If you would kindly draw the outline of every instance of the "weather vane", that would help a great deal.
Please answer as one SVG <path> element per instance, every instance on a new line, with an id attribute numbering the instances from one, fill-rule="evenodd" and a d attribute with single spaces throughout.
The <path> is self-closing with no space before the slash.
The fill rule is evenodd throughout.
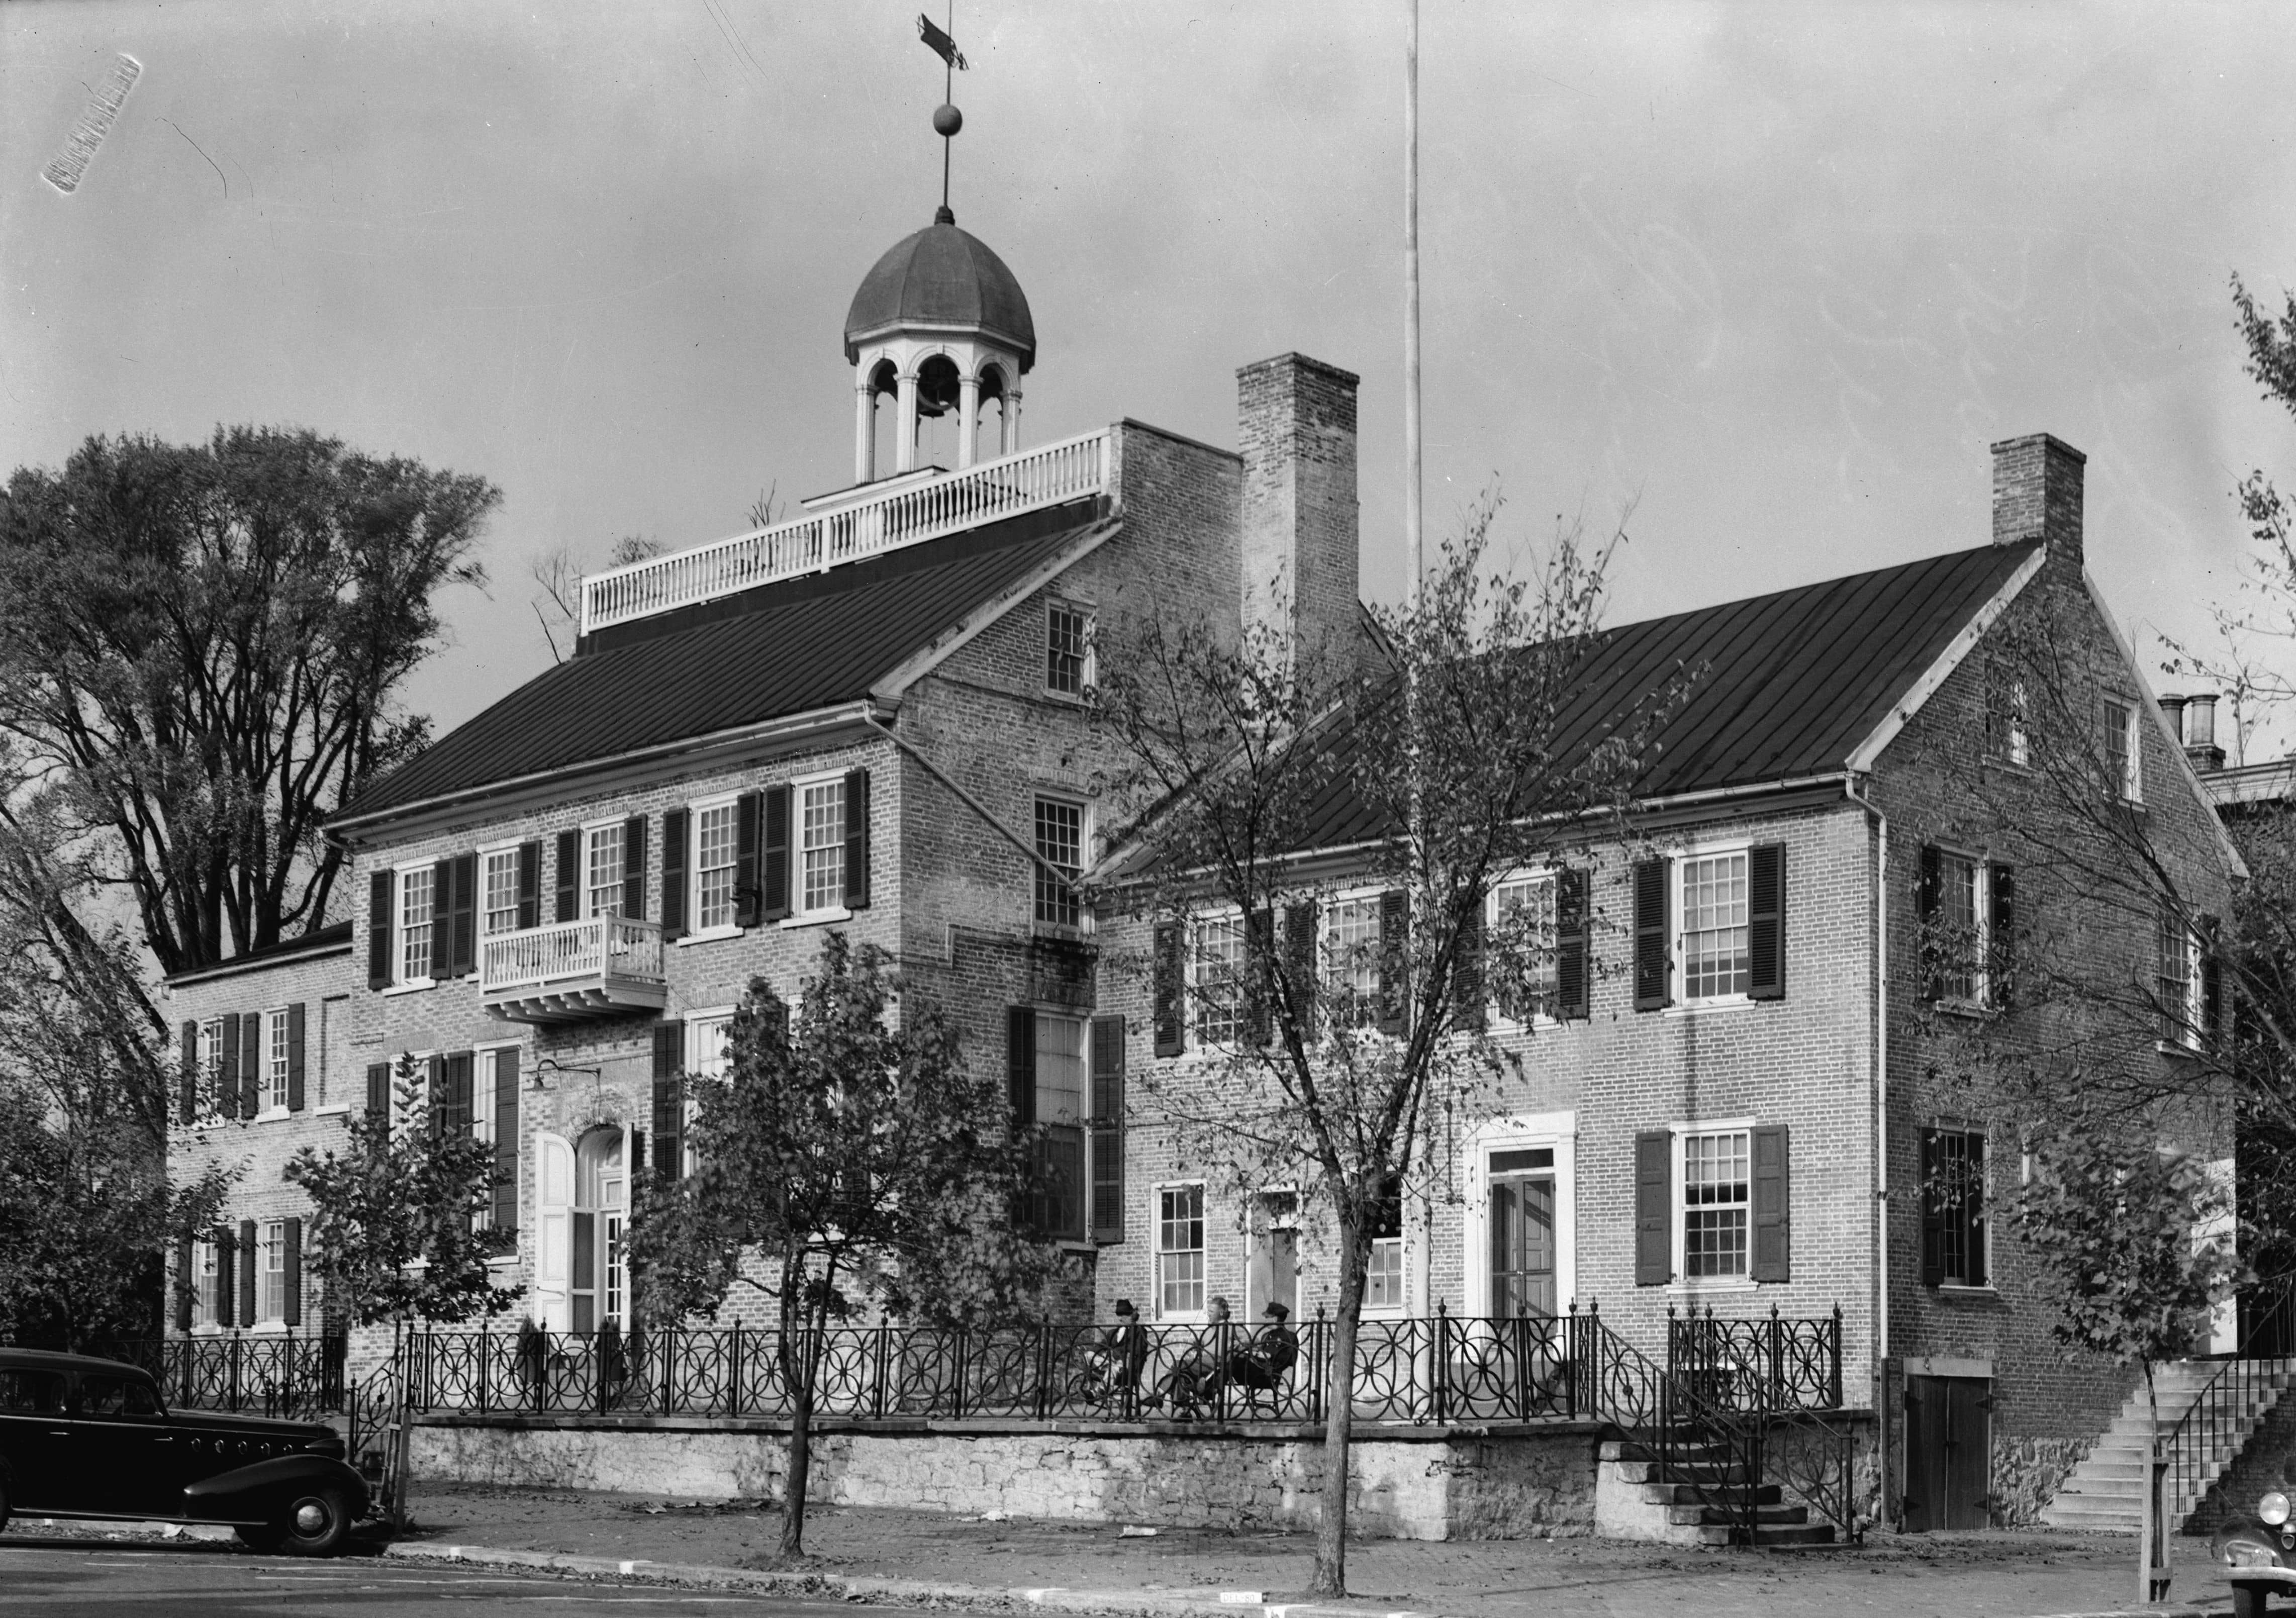
<path id="1" fill-rule="evenodd" d="M 945 101 L 933 113 L 933 127 L 944 139 L 944 190 L 942 202 L 936 217 L 936 223 L 955 223 L 949 202 L 950 158 L 953 138 L 963 127 L 963 115 L 953 101 L 953 71 L 966 70 L 969 64 L 953 39 L 953 0 L 948 0 L 948 27 L 947 30 L 933 24 L 922 12 L 917 18 L 920 37 L 945 62 Z"/>

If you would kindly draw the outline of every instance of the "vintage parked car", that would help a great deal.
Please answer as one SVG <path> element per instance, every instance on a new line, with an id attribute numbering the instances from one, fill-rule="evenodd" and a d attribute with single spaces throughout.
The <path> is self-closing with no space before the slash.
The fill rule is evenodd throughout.
<path id="1" fill-rule="evenodd" d="M 2267 1477 L 2267 1486 L 2251 1509 L 2235 1508 L 2212 1537 L 2213 1557 L 2233 1583 L 2236 1618 L 2262 1618 L 2273 1594 L 2296 1597 L 2296 1523 L 2292 1523 L 2292 1487 L 2296 1485 L 2296 1452 L 2284 1458 L 2276 1474 Z"/>
<path id="2" fill-rule="evenodd" d="M 51 1517 L 143 1518 L 230 1525 L 250 1546 L 307 1556 L 333 1554 L 368 1507 L 367 1484 L 345 1461 L 341 1435 L 324 1425 L 167 1408 L 151 1375 L 134 1366 L 102 1359 L 0 1348 L 0 1529 L 13 1511 Z"/>

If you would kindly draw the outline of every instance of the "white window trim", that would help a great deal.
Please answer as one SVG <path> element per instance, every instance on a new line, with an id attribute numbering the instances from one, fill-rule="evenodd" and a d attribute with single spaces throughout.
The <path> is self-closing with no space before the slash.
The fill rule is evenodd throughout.
<path id="1" fill-rule="evenodd" d="M 1670 1138 L 1671 1268 L 1674 1277 L 1667 1288 L 1669 1295 L 1705 1295 L 1757 1292 L 1759 1284 L 1752 1278 L 1754 1240 L 1752 1133 L 1759 1126 L 1759 1118 L 1750 1115 L 1721 1119 L 1679 1121 L 1669 1123 Z M 1749 1134 L 1747 1274 L 1736 1277 L 1690 1277 L 1687 1273 L 1685 1228 L 1687 1211 L 1685 1140 L 1687 1136 L 1741 1132 Z"/>
<path id="2" fill-rule="evenodd" d="M 269 1246 L 267 1233 L 275 1225 L 279 1229 L 279 1250 L 282 1255 L 281 1279 L 281 1309 L 279 1313 L 264 1316 L 248 1326 L 247 1329 L 257 1334 L 284 1333 L 285 1292 L 287 1283 L 284 1262 L 285 1221 L 281 1220 L 260 1220 L 257 1225 L 257 1253 L 252 1256 L 257 1264 L 257 1291 L 259 1308 L 262 1295 L 268 1286 L 267 1277 L 272 1272 L 264 1261 Z"/>
<path id="3" fill-rule="evenodd" d="M 730 1046 L 730 1023 L 738 1007 L 731 1003 L 724 1006 L 690 1010 L 684 1018 L 684 1054 L 683 1072 L 697 1082 L 723 1083 L 724 1078 L 698 1074 L 692 1064 L 698 1046 L 697 1031 L 703 1025 L 721 1021 L 727 1022 Z M 694 1150 L 690 1132 L 698 1113 L 698 1100 L 692 1083 L 687 1084 L 683 1101 L 681 1124 L 681 1178 L 691 1177 L 695 1167 Z"/>
<path id="4" fill-rule="evenodd" d="M 383 991 L 385 995 L 419 991 L 435 987 L 439 980 L 436 977 L 437 950 L 435 930 L 431 943 L 433 972 L 418 978 L 402 977 L 405 963 L 405 880 L 409 874 L 419 872 L 433 875 L 431 900 L 434 930 L 438 903 L 435 876 L 437 861 L 431 858 L 407 862 L 393 866 L 391 924 L 392 980 Z"/>
<path id="5" fill-rule="evenodd" d="M 522 842 L 514 841 L 480 845 L 476 850 L 477 881 L 475 932 L 482 949 L 485 939 L 506 936 L 508 932 L 521 931 L 515 926 L 499 932 L 487 932 L 487 881 L 488 862 L 496 855 L 507 854 L 512 857 L 513 878 L 513 914 L 515 909 L 516 864 Z M 537 901 L 537 917 L 541 907 Z"/>
<path id="6" fill-rule="evenodd" d="M 1489 1158 L 1494 1152 L 1550 1148 L 1554 1153 L 1555 1270 L 1557 1309 L 1566 1312 L 1576 1291 L 1575 1167 L 1576 1115 L 1571 1110 L 1541 1113 L 1509 1115 L 1485 1120 L 1470 1132 L 1464 1143 L 1467 1166 L 1464 1205 L 1462 1210 L 1463 1253 L 1468 1256 L 1464 1291 L 1466 1315 L 1479 1322 L 1490 1317 Z"/>
<path id="7" fill-rule="evenodd" d="M 723 808 L 735 808 L 736 858 L 734 868 L 738 874 L 738 805 L 741 795 L 738 792 L 726 792 L 695 800 L 685 806 L 687 816 L 685 891 L 686 899 L 685 915 L 690 922 L 698 920 L 700 915 L 702 872 L 700 863 L 700 820 L 705 812 Z M 709 927 L 692 926 L 676 942 L 681 947 L 742 936 L 748 930 L 736 922 Z M 740 913 L 737 900 L 734 913 Z"/>
<path id="8" fill-rule="evenodd" d="M 312 1116 L 316 1117 L 327 1117 L 346 1115 L 352 1110 L 349 1103 L 337 1103 L 324 1105 L 312 1109 Z"/>
<path id="9" fill-rule="evenodd" d="M 1242 1041 L 1215 1041 L 1204 1037 L 1197 1015 L 1200 995 L 1197 980 L 1199 931 L 1207 924 L 1224 924 L 1241 922 L 1242 911 L 1234 907 L 1223 907 L 1185 916 L 1183 928 L 1182 1014 L 1185 1042 L 1179 1060 L 1201 1062 L 1231 1059 L 1242 1047 Z M 1192 1181 L 1178 1181 L 1173 1185 L 1198 1183 Z"/>
<path id="10" fill-rule="evenodd" d="M 591 909 L 591 847 L 594 835 L 610 828 L 622 832 L 622 882 L 617 885 L 619 891 L 626 891 L 628 875 L 628 849 L 626 829 L 627 821 L 636 816 L 611 816 L 580 824 L 580 862 L 577 904 L 578 920 L 595 919 L 601 913 Z"/>
<path id="11" fill-rule="evenodd" d="M 1497 923 L 1499 890 L 1511 885 L 1542 881 L 1556 888 L 1557 924 L 1559 929 L 1559 882 L 1562 866 L 1549 864 L 1538 866 L 1516 868 L 1494 880 L 1485 899 L 1484 916 L 1486 940 Z M 1534 1031 L 1560 1026 L 1560 1019 L 1543 1014 L 1536 1014 L 1527 1022 L 1512 1019 L 1500 1011 L 1496 994 L 1491 990 L 1486 971 L 1484 990 L 1485 1009 L 1490 1030 L 1499 1032 L 1519 1032 L 1528 1029 Z M 1559 992 L 1559 954 L 1556 960 Z M 1554 941 L 1559 949 L 1559 932 Z"/>
<path id="12" fill-rule="evenodd" d="M 1707 1014 L 1744 1008 L 1756 1004 L 1747 992 L 1692 999 L 1687 997 L 1682 887 L 1682 870 L 1687 861 L 1734 854 L 1750 854 L 1755 841 L 1751 835 L 1691 845 L 1668 857 L 1669 1003 L 1661 1014 L 1670 1016 Z M 1749 858 L 1749 917 L 1751 922 L 1751 861 Z"/>
<path id="13" fill-rule="evenodd" d="M 283 1004 L 264 1008 L 260 1013 L 262 1058 L 260 1086 L 264 1103 L 253 1121 L 261 1121 L 290 1116 L 292 1055 L 289 1006 Z M 277 1080 L 278 1101 L 273 1101 L 273 1018 L 278 1018 L 277 1032 L 282 1043 L 287 1045 L 289 1050 Z"/>
<path id="14" fill-rule="evenodd" d="M 1212 1236 L 1212 1211 L 1208 1182 L 1201 1179 L 1179 1179 L 1156 1182 L 1147 1189 L 1147 1229 L 1151 1266 L 1150 1286 L 1151 1319 L 1158 1324 L 1200 1325 L 1206 1323 L 1213 1285 L 1209 1264 Z M 1194 1310 L 1166 1311 L 1163 1307 L 1164 1287 L 1160 1261 L 1166 1252 L 1160 1245 L 1161 1197 L 1164 1191 L 1197 1189 L 1202 1203 L 1203 1245 L 1195 1251 L 1203 1256 L 1205 1269 L 1201 1282 L 1207 1307 Z"/>
<path id="15" fill-rule="evenodd" d="M 804 803 L 807 789 L 833 784 L 842 784 L 849 771 L 844 768 L 794 777 L 787 784 L 790 793 L 790 843 L 787 852 L 792 914 L 778 924 L 785 929 L 849 920 L 853 913 L 846 904 L 841 875 L 840 884 L 840 899 L 837 905 L 810 910 L 801 908 L 805 885 Z M 840 808 L 840 856 L 850 830 L 851 803 L 843 801 Z"/>
<path id="16" fill-rule="evenodd" d="M 2158 1039 L 2155 1048 L 2163 1054 L 2183 1055 L 2201 1051 L 2205 1042 L 2206 1000 L 2204 942 L 2198 931 L 2187 923 L 2177 923 L 2185 943 L 2185 1006 L 2175 1035 Z M 2159 989 L 2158 932 L 2155 940 L 2154 988 Z"/>
<path id="17" fill-rule="evenodd" d="M 2109 715 L 2111 708 L 2118 706 L 2124 711 L 2121 724 L 2124 755 L 2123 776 L 2117 787 L 2116 801 L 2141 807 L 2144 801 L 2141 744 L 2142 727 L 2139 715 L 2143 705 L 2138 700 L 2106 691 L 2102 699 Z"/>
<path id="18" fill-rule="evenodd" d="M 1971 970 L 1972 994 L 1968 997 L 1939 996 L 1933 1003 L 1943 1010 L 1978 1013 L 1994 1010 L 1993 988 L 1990 973 L 1991 954 L 1992 866 L 1987 857 L 1954 845 L 1934 844 L 1941 858 L 1950 858 L 1968 862 L 1973 870 L 1974 956 Z M 1939 904 L 1943 904 L 1943 872 L 1940 866 Z"/>
<path id="19" fill-rule="evenodd" d="M 1072 705 L 1082 705 L 1087 700 L 1086 695 L 1096 684 L 1096 608 L 1073 597 L 1047 595 L 1042 624 L 1044 628 L 1044 662 L 1040 669 L 1039 692 L 1046 699 Z M 1054 690 L 1049 684 L 1051 614 L 1056 608 L 1080 616 L 1085 621 L 1084 645 L 1079 692 L 1072 694 Z"/>
<path id="20" fill-rule="evenodd" d="M 1380 883 L 1344 888 L 1323 896 L 1316 903 L 1317 932 L 1316 941 L 1316 971 L 1320 991 L 1333 966 L 1324 952 L 1337 927 L 1335 912 L 1338 906 L 1370 900 L 1376 906 L 1387 888 Z M 1380 1030 L 1375 1004 L 1372 1019 L 1358 1024 L 1352 1032 L 1357 1039 L 1369 1036 L 1393 1040 L 1396 1037 Z M 1374 981 L 1374 995 L 1378 991 Z"/>
<path id="21" fill-rule="evenodd" d="M 1054 788 L 1031 787 L 1029 827 L 1033 842 L 1036 805 L 1043 801 L 1076 809 L 1078 812 L 1078 862 L 1075 881 L 1078 883 L 1094 864 L 1095 817 L 1093 801 L 1072 791 Z M 1031 927 L 1058 937 L 1086 937 L 1094 932 L 1094 910 L 1078 897 L 1078 921 L 1071 924 L 1038 921 L 1035 914 L 1034 879 L 1042 873 L 1031 863 L 1030 919 Z"/>

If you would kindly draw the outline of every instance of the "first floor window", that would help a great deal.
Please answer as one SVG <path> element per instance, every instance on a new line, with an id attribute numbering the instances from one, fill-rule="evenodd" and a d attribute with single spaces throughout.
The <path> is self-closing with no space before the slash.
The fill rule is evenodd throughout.
<path id="1" fill-rule="evenodd" d="M 2200 969 L 2200 940 L 2174 915 L 2163 915 L 2158 927 L 2157 990 L 2161 1039 L 2190 1048 L 2198 1048 L 2204 1015 L 2202 1000 L 2202 974 Z"/>
<path id="2" fill-rule="evenodd" d="M 286 1310 L 285 1226 L 283 1221 L 267 1221 L 260 1228 L 258 1320 L 272 1321 L 283 1319 Z"/>
<path id="3" fill-rule="evenodd" d="M 1035 849 L 1042 864 L 1035 869 L 1035 921 L 1042 924 L 1072 929 L 1079 924 L 1080 908 L 1074 883 L 1081 875 L 1084 810 L 1080 804 L 1038 797 L 1035 805 Z"/>
<path id="4" fill-rule="evenodd" d="M 803 787 L 801 794 L 802 846 L 801 876 L 802 908 L 809 912 L 834 908 L 844 902 L 845 843 L 845 786 L 842 777 Z"/>
<path id="5" fill-rule="evenodd" d="M 1246 931 L 1240 917 L 1227 916 L 1201 920 L 1195 926 L 1195 946 L 1191 965 L 1191 997 L 1196 1040 L 1204 1045 L 1231 1045 L 1240 1038 L 1242 1027 L 1242 995 Z"/>
<path id="6" fill-rule="evenodd" d="M 1749 1230 L 1751 1203 L 1751 1131 L 1733 1130 L 1682 1136 L 1683 1170 L 1683 1251 L 1685 1274 L 1692 1278 L 1742 1277 L 1749 1274 Z"/>
<path id="7" fill-rule="evenodd" d="M 693 817 L 695 881 L 694 925 L 699 932 L 730 927 L 735 923 L 735 878 L 737 843 L 737 803 L 726 802 L 698 809 Z"/>
<path id="8" fill-rule="evenodd" d="M 218 1257 L 217 1244 L 211 1238 L 194 1241 L 193 1251 L 193 1323 L 195 1327 L 215 1326 L 218 1318 Z"/>
<path id="9" fill-rule="evenodd" d="M 1556 882 L 1550 875 L 1509 880 L 1493 889 L 1488 932 L 1494 965 L 1489 973 L 1495 986 L 1494 998 L 1500 1015 L 1519 1025 L 1538 1019 L 1553 1019 L 1557 1015 Z"/>
<path id="10" fill-rule="evenodd" d="M 430 978 L 432 965 L 434 868 L 428 865 L 400 871 L 398 875 L 399 934 L 400 981 L 419 983 Z"/>
<path id="11" fill-rule="evenodd" d="M 1156 1261 L 1160 1315 L 1166 1318 L 1202 1312 L 1205 1307 L 1203 1186 L 1200 1184 L 1160 1188 Z"/>
<path id="12" fill-rule="evenodd" d="M 1684 991 L 1685 1001 L 1742 995 L 1751 988 L 1747 853 L 1742 851 L 1684 858 L 1680 863 L 1680 906 Z"/>
<path id="13" fill-rule="evenodd" d="M 1931 1285 L 1985 1285 L 1987 1282 L 1985 1169 L 1985 1138 L 1982 1133 L 1953 1128 L 1923 1130 L 1923 1264 L 1925 1277 Z"/>
<path id="14" fill-rule="evenodd" d="M 1402 1310 L 1406 1306 L 1406 1275 L 1400 1181 L 1392 1181 L 1374 1211 L 1364 1304 L 1365 1310 Z"/>
<path id="15" fill-rule="evenodd" d="M 519 893 L 519 852 L 515 849 L 488 852 L 485 857 L 483 930 L 488 935 L 518 930 L 520 910 Z"/>
<path id="16" fill-rule="evenodd" d="M 624 823 L 617 822 L 587 832 L 586 916 L 619 916 L 625 893 Z"/>

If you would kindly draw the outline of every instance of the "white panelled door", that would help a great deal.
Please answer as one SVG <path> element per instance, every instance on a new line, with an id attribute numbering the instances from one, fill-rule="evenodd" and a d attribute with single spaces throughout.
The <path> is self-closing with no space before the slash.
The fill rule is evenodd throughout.
<path id="1" fill-rule="evenodd" d="M 534 1310 L 537 1323 L 554 1333 L 571 1330 L 571 1234 L 575 1156 L 571 1144 L 561 1136 L 542 1132 L 536 1137 L 537 1179 L 537 1263 Z"/>

